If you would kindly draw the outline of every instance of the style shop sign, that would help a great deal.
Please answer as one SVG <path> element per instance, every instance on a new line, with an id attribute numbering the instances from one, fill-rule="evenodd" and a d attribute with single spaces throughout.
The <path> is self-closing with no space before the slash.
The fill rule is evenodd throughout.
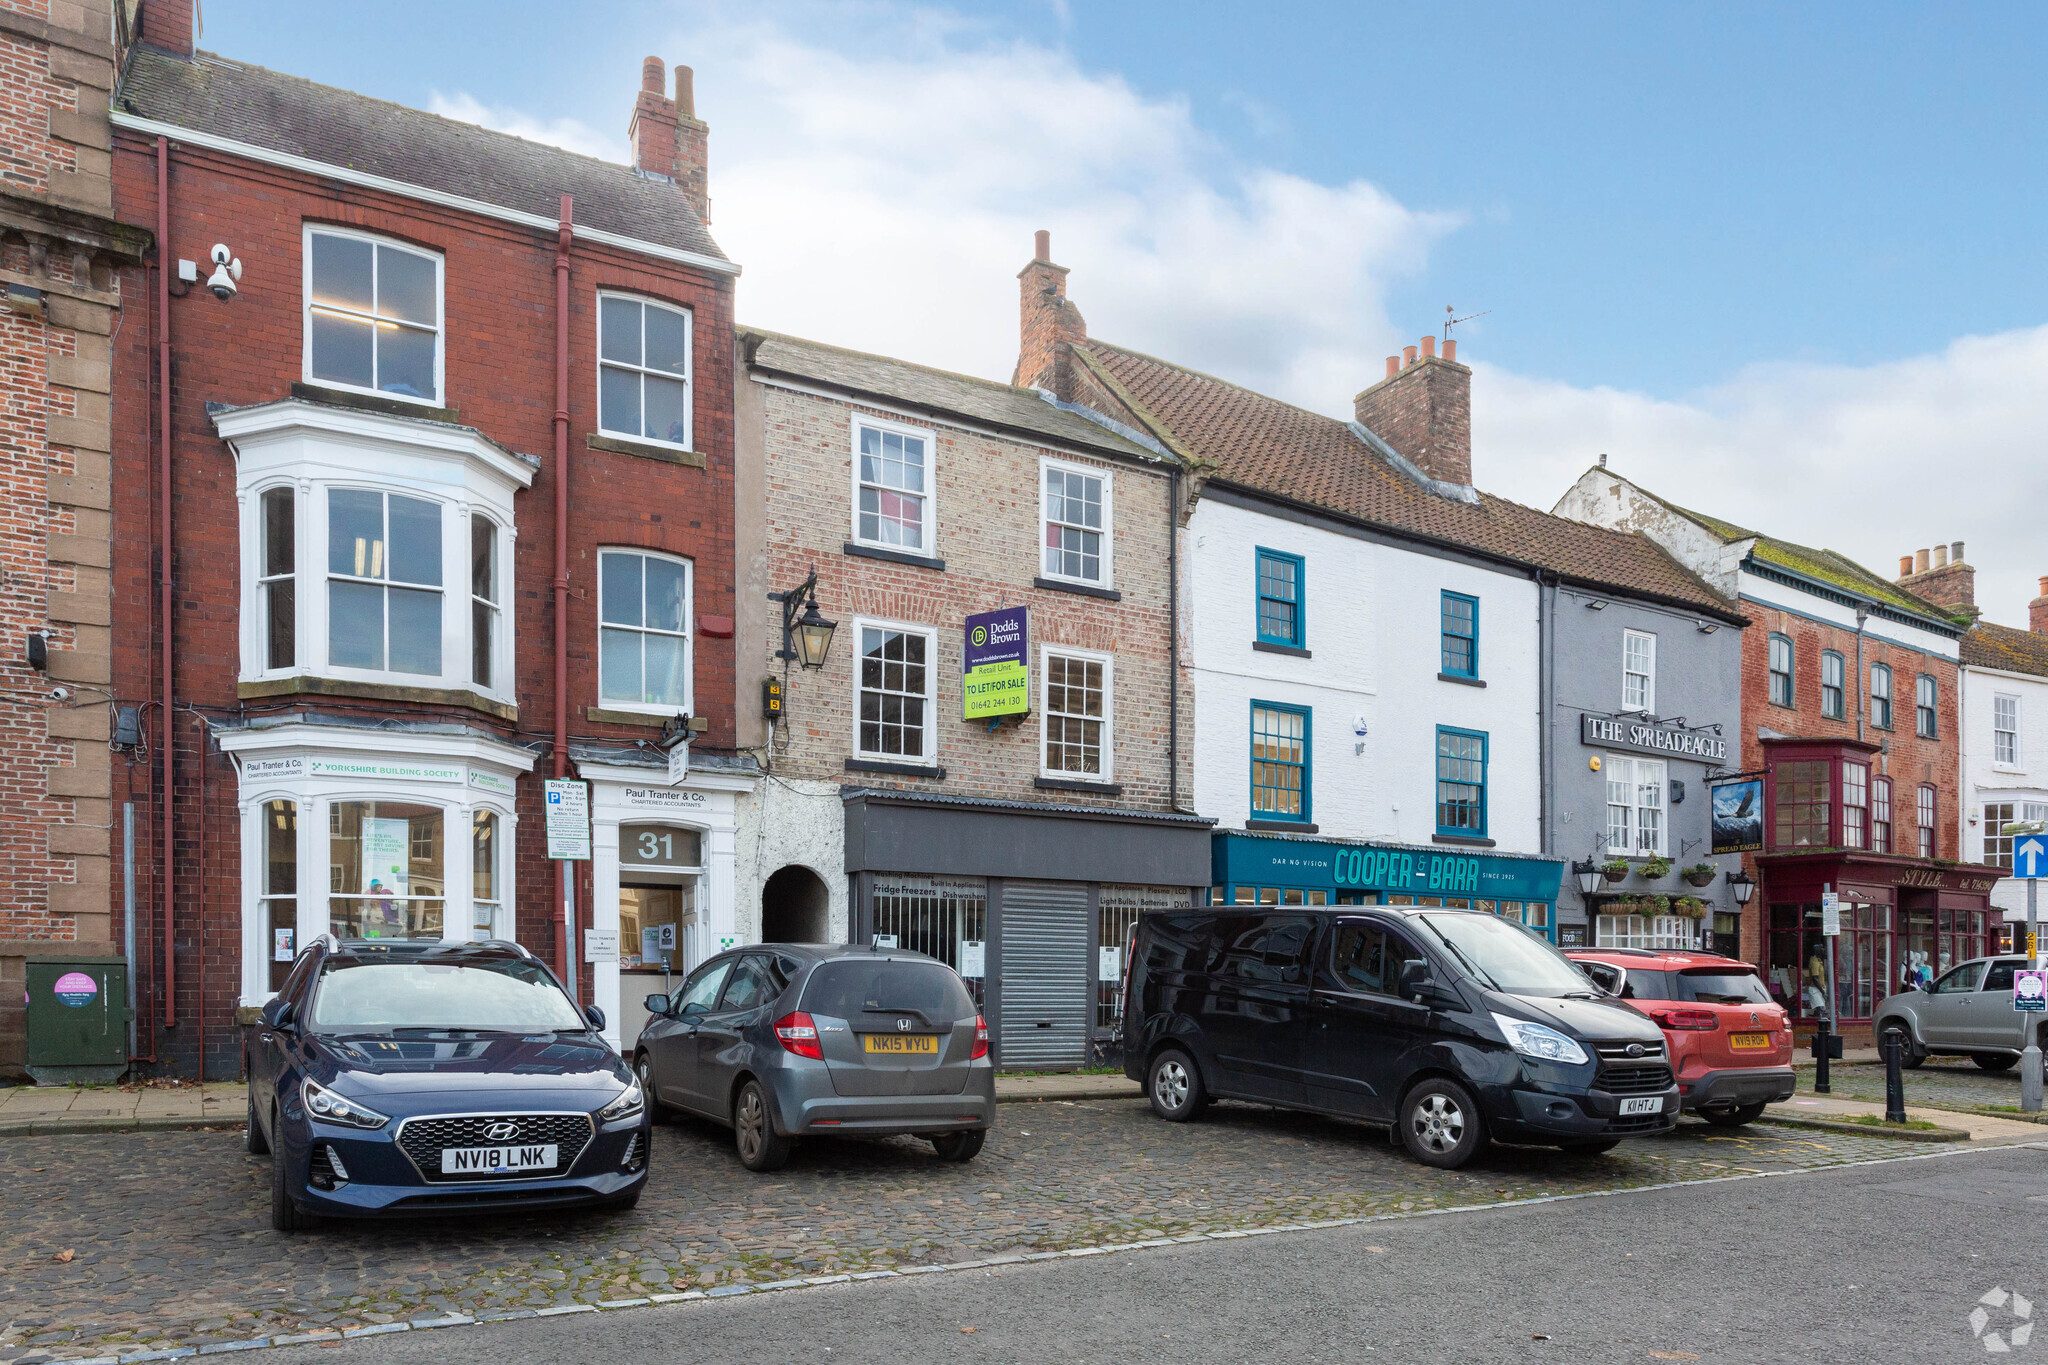
<path id="1" fill-rule="evenodd" d="M 1591 747 L 1618 748 L 1674 757 L 1691 758 L 1710 763 L 1724 763 L 1727 756 L 1727 741 L 1719 735 L 1679 727 L 1617 717 L 1582 714 L 1582 743 Z"/>

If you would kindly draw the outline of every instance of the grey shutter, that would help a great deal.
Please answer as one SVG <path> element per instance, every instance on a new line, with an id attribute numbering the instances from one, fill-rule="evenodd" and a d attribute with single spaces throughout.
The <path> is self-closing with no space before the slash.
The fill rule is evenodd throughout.
<path id="1" fill-rule="evenodd" d="M 999 1054 L 1003 1068 L 1081 1066 L 1087 1055 L 1093 975 L 1089 969 L 1088 884 L 1008 881 L 1003 884 L 1000 914 L 1000 1019 Z"/>

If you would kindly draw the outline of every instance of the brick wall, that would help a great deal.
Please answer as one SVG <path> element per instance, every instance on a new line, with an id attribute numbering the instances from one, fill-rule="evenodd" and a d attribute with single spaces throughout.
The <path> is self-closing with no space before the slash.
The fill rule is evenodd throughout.
<path id="1" fill-rule="evenodd" d="M 239 296 L 224 304 L 202 288 L 171 301 L 176 700 L 216 719 L 293 710 L 454 718 L 524 744 L 552 736 L 552 517 L 562 480 L 553 456 L 554 346 L 553 235 L 182 145 L 173 152 L 169 257 L 203 261 L 212 242 L 227 242 L 246 265 Z M 419 244 L 445 254 L 446 404 L 490 438 L 543 460 L 533 487 L 518 495 L 509 600 L 516 637 L 517 723 L 459 708 L 332 697 L 237 701 L 239 551 L 233 458 L 204 412 L 208 401 L 241 406 L 285 397 L 301 375 L 302 223 L 337 223 Z M 585 709 L 596 705 L 596 556 L 599 545 L 641 546 L 693 559 L 697 615 L 733 615 L 730 278 L 587 243 L 572 250 L 570 330 L 570 604 L 566 626 L 571 737 L 633 743 L 651 730 L 590 720 Z M 201 1018 L 209 1030 L 209 1074 L 235 1074 L 238 1043 L 227 1028 L 239 990 L 240 894 L 234 772 L 223 756 L 201 743 L 191 715 L 179 715 L 176 791 L 178 1029 L 159 1054 L 189 1075 Z M 601 288 L 638 292 L 695 310 L 695 443 L 707 460 L 703 469 L 585 448 L 595 428 L 595 292 Z M 153 321 L 135 310 L 115 343 L 115 691 L 128 703 L 155 697 L 156 479 L 152 449 Z M 538 780 L 521 783 L 515 878 L 520 939 L 546 954 L 553 944 L 553 866 L 545 857 Z M 703 748 L 732 746 L 733 641 L 701 638 L 696 642 L 695 709 L 710 721 Z M 115 146 L 115 194 L 123 212 L 145 222 L 156 217 L 154 142 L 123 135 Z M 128 764 L 119 779 L 136 791 L 146 923 L 156 913 L 156 779 L 153 766 Z M 153 960 L 142 977 L 153 990 L 162 966 Z M 123 285 L 140 292 L 146 280 L 135 270 Z"/>
<path id="2" fill-rule="evenodd" d="M 927 423 L 934 436 L 932 483 L 937 522 L 934 553 L 945 561 L 944 572 L 843 554 L 850 535 L 851 425 L 856 412 L 900 424 L 906 418 L 823 397 L 769 386 L 765 395 L 767 581 L 780 589 L 794 586 L 816 565 L 820 609 L 840 625 L 824 669 L 790 674 L 787 733 L 778 734 L 772 770 L 785 776 L 1020 800 L 1151 809 L 1168 808 L 1168 584 L 1166 568 L 1169 484 L 1166 472 L 1058 453 L 1060 459 L 1101 468 L 1113 481 L 1113 583 L 1121 602 L 1032 587 L 1039 570 L 1040 459 L 1042 448 Z M 853 751 L 855 620 L 863 616 L 937 628 L 936 761 L 948 774 L 939 783 L 844 768 Z M 1034 783 L 1040 773 L 1040 657 L 1042 644 L 1064 644 L 1113 655 L 1113 780 L 1124 788 L 1120 796 L 1041 789 Z M 1021 725 L 1006 722 L 996 731 L 962 720 L 962 624 L 967 614 L 1013 606 L 1030 608 L 1033 714 Z M 768 673 L 781 630 L 779 614 L 746 647 L 747 657 Z"/>

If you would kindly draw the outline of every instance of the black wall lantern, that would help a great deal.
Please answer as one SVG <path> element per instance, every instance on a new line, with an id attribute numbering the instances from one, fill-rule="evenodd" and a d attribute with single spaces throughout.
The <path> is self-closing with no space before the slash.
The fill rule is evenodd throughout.
<path id="1" fill-rule="evenodd" d="M 1726 879 L 1734 899 L 1738 907 L 1746 906 L 1754 895 L 1756 883 L 1745 871 L 1738 869 L 1727 874 Z"/>
<path id="2" fill-rule="evenodd" d="M 798 661 L 806 669 L 820 669 L 825 662 L 837 623 L 822 618 L 816 600 L 816 575 L 814 566 L 804 582 L 790 592 L 768 594 L 769 599 L 783 604 L 782 646 L 775 656 L 780 659 Z"/>
<path id="3" fill-rule="evenodd" d="M 1572 870 L 1584 899 L 1589 905 L 1604 878 L 1604 873 L 1600 864 L 1590 859 L 1582 861 L 1573 861 Z"/>

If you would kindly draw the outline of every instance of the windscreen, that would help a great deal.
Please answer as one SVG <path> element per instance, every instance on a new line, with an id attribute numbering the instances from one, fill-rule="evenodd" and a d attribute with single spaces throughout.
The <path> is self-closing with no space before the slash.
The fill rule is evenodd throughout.
<path id="1" fill-rule="evenodd" d="M 1682 1001 L 1733 1005 L 1774 1003 L 1758 975 L 1751 971 L 1738 971 L 1721 968 L 1679 971 L 1677 978 L 1680 993 L 1676 998 Z"/>
<path id="2" fill-rule="evenodd" d="M 942 964 L 881 959 L 851 958 L 824 962 L 812 974 L 803 993 L 801 1009 L 811 1014 L 845 1019 L 859 1026 L 865 1015 L 914 1014 L 936 1028 L 974 1017 L 978 1010 L 956 973 Z"/>
<path id="3" fill-rule="evenodd" d="M 326 963 L 312 1002 L 311 1028 L 327 1032 L 367 1032 L 416 1028 L 495 1032 L 518 1032 L 586 1029 L 589 1024 L 539 963 L 516 961 L 465 964 L 338 958 Z"/>
<path id="4" fill-rule="evenodd" d="M 1510 994 L 1538 996 L 1592 995 L 1594 990 L 1584 975 L 1556 949 L 1526 930 L 1488 913 L 1430 913 L 1416 917 L 1442 940 L 1466 969 L 1482 984 Z"/>

